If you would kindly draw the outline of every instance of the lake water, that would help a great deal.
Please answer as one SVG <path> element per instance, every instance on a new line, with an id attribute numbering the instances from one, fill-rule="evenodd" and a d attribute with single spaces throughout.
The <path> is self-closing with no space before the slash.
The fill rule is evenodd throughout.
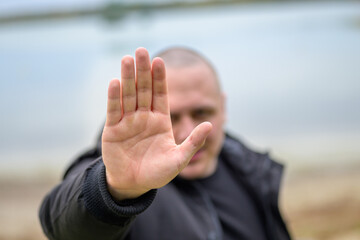
<path id="1" fill-rule="evenodd" d="M 73 19 L 51 20 L 0 25 L 0 109 L 1 115 L 0 134 L 0 172 L 2 176 L 14 175 L 29 176 L 49 173 L 59 174 L 71 159 L 94 144 L 105 117 L 107 85 L 110 79 L 120 76 L 120 60 L 123 55 L 130 54 L 139 46 L 146 47 L 152 55 L 164 47 L 179 45 L 195 48 L 208 57 L 215 65 L 227 96 L 227 129 L 244 140 L 251 146 L 262 151 L 269 151 L 293 170 L 323 166 L 339 166 L 359 164 L 360 150 L 360 3 L 353 1 L 312 3 L 260 3 L 186 10 L 179 9 L 129 13 L 117 22 L 109 22 L 98 16 Z"/>

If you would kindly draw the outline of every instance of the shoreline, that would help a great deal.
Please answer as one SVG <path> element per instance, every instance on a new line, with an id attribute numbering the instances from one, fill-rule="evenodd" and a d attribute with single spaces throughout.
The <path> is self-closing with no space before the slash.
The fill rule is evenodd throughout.
<path id="1" fill-rule="evenodd" d="M 360 167 L 350 166 L 352 167 L 334 168 L 328 168 L 306 171 L 299 171 L 295 173 L 286 173 L 283 179 L 282 186 L 279 198 L 280 208 L 294 239 L 299 240 L 353 240 L 360 239 L 360 193 L 359 189 L 360 177 Z M 38 218 L 38 210 L 42 200 L 45 196 L 60 180 L 61 176 L 48 175 L 46 178 L 25 179 L 0 179 L 0 193 L 1 197 L 0 206 L 0 240 L 47 240 L 42 231 Z"/>

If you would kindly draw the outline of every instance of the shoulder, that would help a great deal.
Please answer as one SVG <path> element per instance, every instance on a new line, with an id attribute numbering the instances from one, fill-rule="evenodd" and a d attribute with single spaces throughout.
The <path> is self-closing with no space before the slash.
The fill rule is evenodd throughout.
<path id="1" fill-rule="evenodd" d="M 245 145 L 242 141 L 235 137 L 227 133 L 220 155 L 220 159 L 239 171 L 241 174 L 250 175 L 257 175 L 258 177 L 262 175 L 266 175 L 270 172 L 276 171 L 280 175 L 284 166 L 271 158 L 267 152 L 259 152 L 252 149 Z"/>
<path id="2" fill-rule="evenodd" d="M 77 157 L 73 160 L 67 168 L 64 174 L 64 178 L 70 174 L 72 172 L 77 171 L 80 169 L 84 169 L 93 162 L 93 161 L 101 156 L 101 152 L 100 151 L 97 147 L 94 147 L 82 153 Z"/>

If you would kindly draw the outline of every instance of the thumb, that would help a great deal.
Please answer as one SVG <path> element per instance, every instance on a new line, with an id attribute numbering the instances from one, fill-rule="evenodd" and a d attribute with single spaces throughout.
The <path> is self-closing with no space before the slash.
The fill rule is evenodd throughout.
<path id="1" fill-rule="evenodd" d="M 209 122 L 204 122 L 200 124 L 199 124 L 183 142 L 180 146 L 180 150 L 183 154 L 183 155 L 186 160 L 185 164 L 188 164 L 188 162 L 191 158 L 202 146 L 205 142 L 206 138 L 212 129 L 212 124 Z"/>

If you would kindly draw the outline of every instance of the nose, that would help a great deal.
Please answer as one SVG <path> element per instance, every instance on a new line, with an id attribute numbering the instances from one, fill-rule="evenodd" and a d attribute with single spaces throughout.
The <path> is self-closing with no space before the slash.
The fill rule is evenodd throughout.
<path id="1" fill-rule="evenodd" d="M 182 116 L 182 117 L 178 123 L 177 124 L 176 129 L 174 129 L 174 135 L 176 143 L 179 144 L 183 142 L 190 134 L 195 127 L 196 127 L 196 122 L 190 117 L 192 116 Z"/>

